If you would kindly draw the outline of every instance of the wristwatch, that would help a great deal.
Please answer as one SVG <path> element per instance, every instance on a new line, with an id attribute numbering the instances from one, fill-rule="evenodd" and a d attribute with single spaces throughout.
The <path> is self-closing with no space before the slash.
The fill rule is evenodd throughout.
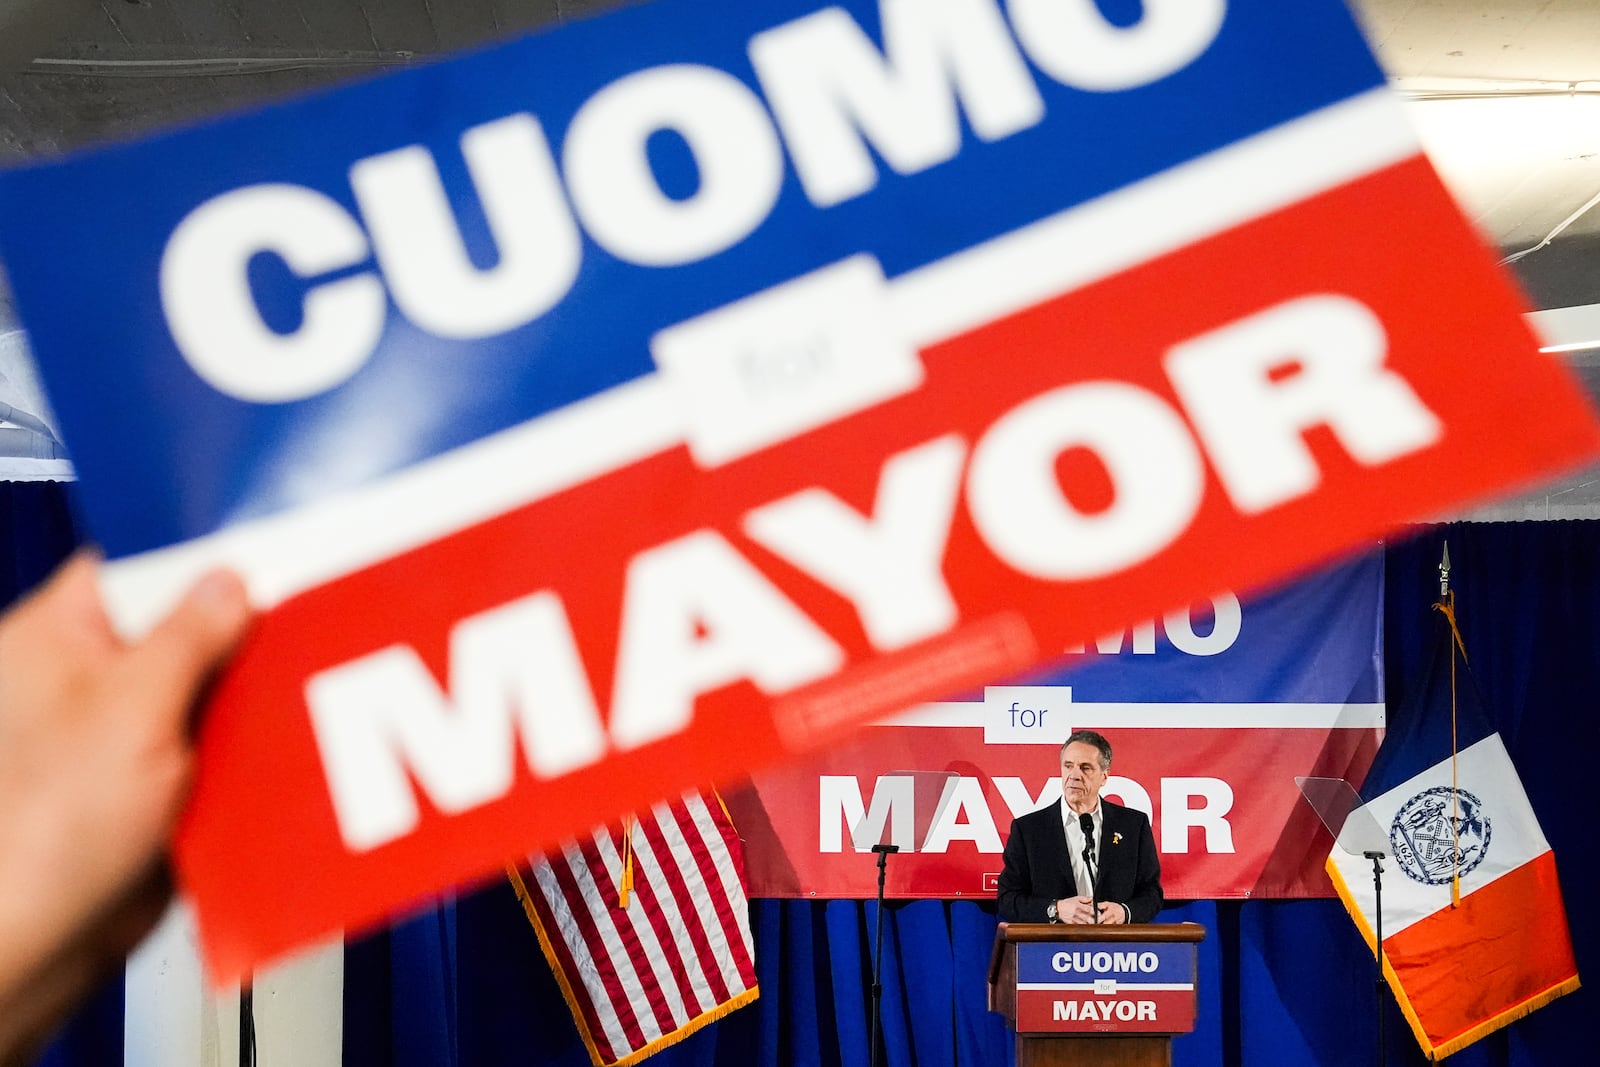
<path id="1" fill-rule="evenodd" d="M 1060 921 L 1058 917 L 1058 910 L 1056 902 L 1051 902 L 1046 909 L 1047 920 L 1051 923 L 1057 923 Z"/>

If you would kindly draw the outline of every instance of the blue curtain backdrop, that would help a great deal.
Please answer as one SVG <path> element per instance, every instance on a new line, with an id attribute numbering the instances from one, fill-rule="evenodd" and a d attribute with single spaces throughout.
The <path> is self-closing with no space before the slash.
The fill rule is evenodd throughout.
<path id="1" fill-rule="evenodd" d="M 1592 846 L 1590 784 L 1600 731 L 1600 523 L 1459 524 L 1425 529 L 1389 547 L 1386 559 L 1387 699 L 1392 717 L 1423 665 L 1442 540 L 1448 535 L 1460 618 L 1474 670 L 1558 859 L 1580 972 L 1591 976 L 1600 962 L 1600 927 L 1581 888 L 1595 883 L 1600 854 Z M 345 1064 L 358 1067 L 584 1067 L 589 1061 L 518 903 L 505 884 L 442 903 L 346 948 Z M 1201 948 L 1201 1029 L 1174 1044 L 1179 1067 L 1361 1064 L 1374 1061 L 1373 961 L 1337 900 L 1179 903 L 1162 913 L 1162 921 L 1197 921 L 1210 931 Z M 874 904 L 848 901 L 767 900 L 752 904 L 762 999 L 649 1061 L 658 1067 L 866 1067 Z M 888 1064 L 896 1067 L 1012 1064 L 1011 1036 L 985 1008 L 984 979 L 996 919 L 990 903 L 893 901 L 885 907 L 884 1018 Z M 30 586 L 70 549 L 77 534 L 59 486 L 0 485 L 0 571 L 12 596 Z M 1566 1061 L 1591 1043 L 1592 994 L 1585 988 L 1451 1058 L 1460 1067 L 1526 1067 Z M 69 1024 L 41 1062 L 49 1067 L 121 1067 L 122 990 L 114 981 Z M 1423 1062 L 1398 1010 L 1387 1004 L 1388 1062 L 1399 1066 Z"/>

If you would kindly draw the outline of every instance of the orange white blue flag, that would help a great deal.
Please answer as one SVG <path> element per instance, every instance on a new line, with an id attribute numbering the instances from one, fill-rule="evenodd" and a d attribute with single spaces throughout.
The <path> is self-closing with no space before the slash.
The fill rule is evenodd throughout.
<path id="1" fill-rule="evenodd" d="M 1554 857 L 1499 733 L 1494 729 L 1467 666 L 1449 600 L 1442 607 L 1433 656 L 1414 699 L 1403 702 L 1361 792 L 1364 808 L 1387 835 L 1390 858 L 1384 865 L 1381 923 L 1385 976 L 1425 1055 L 1439 1060 L 1580 986 Z M 1326 864 L 1334 885 L 1370 946 L 1374 942 L 1375 913 L 1370 861 L 1335 847 Z"/>

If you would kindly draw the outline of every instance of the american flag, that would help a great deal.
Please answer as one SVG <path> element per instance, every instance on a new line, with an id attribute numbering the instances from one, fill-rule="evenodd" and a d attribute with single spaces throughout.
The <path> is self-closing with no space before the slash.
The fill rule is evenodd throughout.
<path id="1" fill-rule="evenodd" d="M 632 1064 L 758 997 L 740 843 L 727 813 L 715 791 L 695 791 L 581 839 L 568 841 L 556 852 L 529 859 L 527 869 L 509 872 L 596 1067 Z"/>

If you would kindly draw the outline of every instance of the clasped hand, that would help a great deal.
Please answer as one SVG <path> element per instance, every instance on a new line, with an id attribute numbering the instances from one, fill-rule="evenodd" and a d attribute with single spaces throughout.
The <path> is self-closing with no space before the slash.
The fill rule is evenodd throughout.
<path id="1" fill-rule="evenodd" d="M 1071 924 L 1091 924 L 1095 922 L 1094 902 L 1091 896 L 1080 896 L 1069 898 L 1065 898 L 1057 902 L 1057 917 L 1060 922 Z M 1106 925 L 1123 924 L 1126 920 L 1126 914 L 1121 904 L 1103 900 L 1099 905 L 1100 916 L 1099 922 Z"/>

